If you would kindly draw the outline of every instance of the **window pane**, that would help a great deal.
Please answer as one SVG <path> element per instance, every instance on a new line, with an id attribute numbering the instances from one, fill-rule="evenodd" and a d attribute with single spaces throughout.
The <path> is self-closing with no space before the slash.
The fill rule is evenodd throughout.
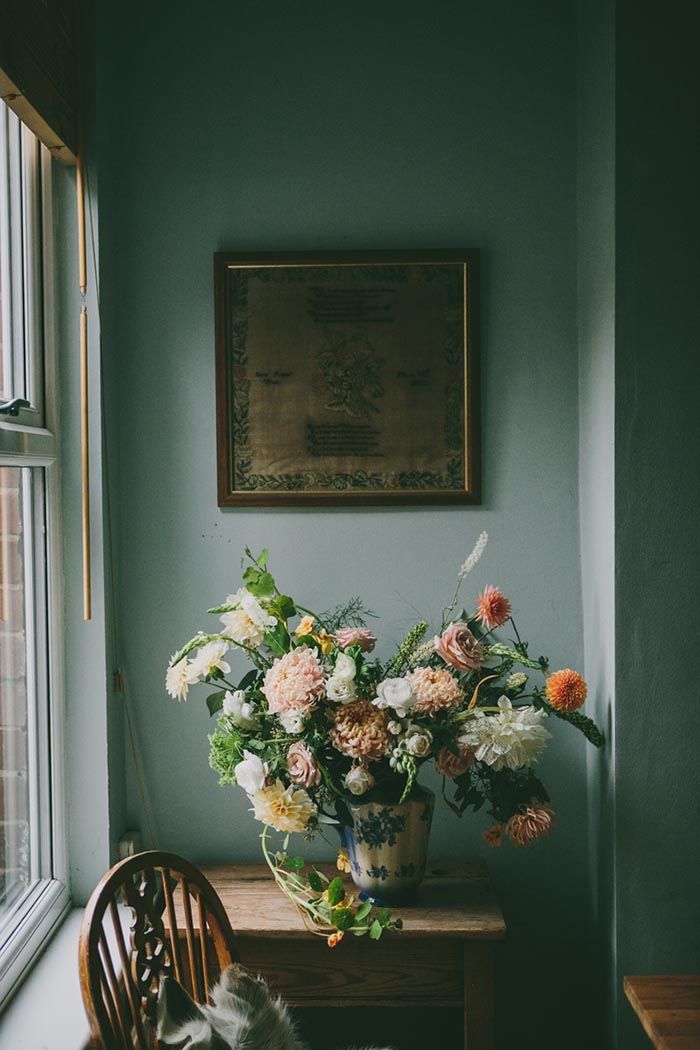
<path id="1" fill-rule="evenodd" d="M 30 845 L 30 757 L 27 710 L 28 663 L 27 659 L 28 641 L 26 573 L 28 559 L 26 509 L 30 506 L 28 498 L 29 470 L 0 465 L 0 922 L 29 886 L 31 868 Z"/>

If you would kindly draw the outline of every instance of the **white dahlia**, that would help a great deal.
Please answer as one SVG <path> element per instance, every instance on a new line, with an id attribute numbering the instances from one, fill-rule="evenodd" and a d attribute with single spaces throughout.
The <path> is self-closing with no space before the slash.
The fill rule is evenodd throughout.
<path id="1" fill-rule="evenodd" d="M 490 715 L 477 712 L 464 733 L 459 738 L 459 744 L 473 749 L 476 759 L 498 770 L 506 767 L 513 770 L 531 765 L 537 761 L 551 735 L 541 724 L 547 713 L 531 706 L 513 708 L 510 700 L 504 696 L 497 701 L 501 713 Z"/>

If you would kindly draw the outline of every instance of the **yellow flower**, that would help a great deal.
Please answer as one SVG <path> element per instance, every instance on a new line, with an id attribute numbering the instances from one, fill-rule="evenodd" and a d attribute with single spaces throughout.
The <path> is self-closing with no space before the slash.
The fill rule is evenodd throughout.
<path id="1" fill-rule="evenodd" d="M 291 785 L 287 789 L 279 779 L 257 791 L 251 798 L 256 819 L 280 831 L 293 833 L 305 831 L 316 815 L 316 807 L 305 790 Z"/>
<path id="2" fill-rule="evenodd" d="M 298 637 L 303 636 L 307 636 L 312 634 L 315 621 L 314 617 L 310 615 L 305 615 L 294 630 L 294 634 Z"/>
<path id="3" fill-rule="evenodd" d="M 332 638 L 324 628 L 319 633 L 312 635 L 320 645 L 323 655 L 327 655 L 333 650 L 334 642 Z"/>
<path id="4" fill-rule="evenodd" d="M 336 864 L 337 868 L 340 872 L 347 873 L 351 873 L 351 867 L 349 857 L 347 852 L 345 849 L 341 848 L 338 853 Z"/>

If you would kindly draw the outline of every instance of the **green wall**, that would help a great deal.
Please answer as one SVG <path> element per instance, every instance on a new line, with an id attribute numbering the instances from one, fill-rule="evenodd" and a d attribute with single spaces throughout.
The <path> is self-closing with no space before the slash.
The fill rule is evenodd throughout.
<path id="1" fill-rule="evenodd" d="M 700 738 L 700 698 L 695 669 L 700 630 L 697 612 L 700 589 L 700 547 L 698 543 L 700 438 L 697 291 L 700 281 L 700 263 L 697 248 L 700 155 L 697 132 L 697 102 L 700 92 L 697 50 L 700 16 L 697 5 L 678 3 L 669 18 L 660 19 L 655 6 L 617 0 L 616 169 L 616 623 L 617 645 L 616 731 L 616 877 L 619 973 L 697 972 L 700 955 L 700 898 L 698 894 L 700 779 L 697 751 Z M 620 1047 L 647 1045 L 627 1003 L 620 1012 Z"/>
<path id="2" fill-rule="evenodd" d="M 241 792 L 221 791 L 207 766 L 207 716 L 200 702 L 176 705 L 163 694 L 164 665 L 175 646 L 203 623 L 202 611 L 236 586 L 242 546 L 270 546 L 277 578 L 313 608 L 358 591 L 380 615 L 386 647 L 423 613 L 438 614 L 458 568 L 482 528 L 492 536 L 472 584 L 500 583 L 511 597 L 527 637 L 559 666 L 581 666 L 583 660 L 579 536 L 576 202 L 576 12 L 574 2 L 382 3 L 211 2 L 194 11 L 163 3 L 105 2 L 98 6 L 98 113 L 103 353 L 110 366 L 107 407 L 117 535 L 118 616 L 122 656 L 159 844 L 203 860 L 258 857 L 257 831 Z M 479 508 L 220 511 L 216 506 L 212 283 L 212 253 L 218 249 L 471 248 L 481 249 L 480 338 L 483 379 L 484 502 Z M 591 1047 L 579 991 L 589 972 L 586 764 L 583 741 L 556 725 L 556 740 L 542 766 L 560 817 L 556 834 L 531 851 L 486 851 L 479 834 L 486 821 L 469 816 L 460 824 L 443 806 L 434 829 L 432 856 L 488 856 L 511 931 L 499 965 L 499 1046 L 560 1047 L 565 1024 L 568 1047 Z M 131 764 L 127 764 L 129 823 L 145 826 Z"/>

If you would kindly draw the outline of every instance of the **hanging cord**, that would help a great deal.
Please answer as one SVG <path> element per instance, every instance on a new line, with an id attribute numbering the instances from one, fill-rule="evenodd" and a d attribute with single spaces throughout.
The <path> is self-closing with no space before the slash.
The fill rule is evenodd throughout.
<path id="1" fill-rule="evenodd" d="M 146 835 L 151 847 L 156 847 L 157 839 L 152 811 L 148 798 L 144 769 L 140 756 L 126 675 L 119 669 L 121 649 L 118 626 L 116 602 L 115 568 L 113 545 L 111 486 L 106 421 L 106 405 L 104 391 L 104 371 L 101 351 L 99 357 L 102 424 L 102 448 L 106 494 L 105 506 L 107 559 L 109 570 L 109 596 L 111 619 L 110 629 L 112 654 L 116 665 L 113 674 L 113 685 L 122 698 L 132 763 L 143 813 Z M 86 199 L 87 203 L 97 316 L 101 333 L 101 303 L 96 250 L 93 210 L 87 166 L 84 170 Z"/>

